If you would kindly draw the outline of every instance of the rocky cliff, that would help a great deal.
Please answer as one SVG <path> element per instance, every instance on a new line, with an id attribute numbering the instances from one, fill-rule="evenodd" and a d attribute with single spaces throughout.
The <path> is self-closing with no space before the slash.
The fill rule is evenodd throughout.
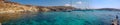
<path id="1" fill-rule="evenodd" d="M 33 6 L 27 6 L 19 4 L 19 3 L 7 1 L 0 1 L 0 13 L 9 13 L 22 12 L 29 12 L 27 11 L 32 12 L 37 12 L 38 11 L 37 8 L 36 8 Z"/>
<path id="2" fill-rule="evenodd" d="M 15 2 L 11 2 L 6 0 L 0 0 L 0 23 L 11 19 L 16 19 L 21 18 L 22 15 L 24 15 L 28 14 L 29 15 L 28 12 L 30 13 L 34 12 L 38 12 L 38 8 L 37 8 L 34 6 L 28 6 L 20 4 Z M 29 17 L 30 17 L 31 16 L 29 16 Z"/>
<path id="3" fill-rule="evenodd" d="M 69 11 L 74 9 L 74 7 L 66 6 L 47 6 L 49 7 L 39 6 L 28 5 L 24 5 L 14 2 L 13 2 L 6 0 L 0 0 L 0 23 L 11 19 L 15 19 L 22 18 L 26 17 L 27 15 L 32 15 L 37 13 L 38 12 L 42 12 L 55 11 Z M 26 16 L 22 16 L 25 15 L 26 15 Z M 28 16 L 29 17 L 31 16 Z"/>

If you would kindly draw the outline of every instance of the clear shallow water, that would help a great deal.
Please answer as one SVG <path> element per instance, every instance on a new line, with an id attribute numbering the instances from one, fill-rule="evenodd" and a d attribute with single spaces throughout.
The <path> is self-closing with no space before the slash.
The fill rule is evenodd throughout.
<path id="1" fill-rule="evenodd" d="M 32 17 L 27 18 L 29 17 L 24 17 L 20 19 L 15 20 L 11 20 L 7 22 L 4 22 L 3 25 L 110 25 L 111 24 L 111 20 L 114 19 L 115 15 L 120 15 L 120 13 L 117 11 L 74 11 L 70 12 L 45 12 L 39 13 Z"/>

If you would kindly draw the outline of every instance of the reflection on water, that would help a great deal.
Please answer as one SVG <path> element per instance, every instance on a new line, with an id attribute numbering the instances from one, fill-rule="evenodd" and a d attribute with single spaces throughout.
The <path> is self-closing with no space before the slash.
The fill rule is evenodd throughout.
<path id="1" fill-rule="evenodd" d="M 29 16 L 32 15 L 36 14 L 36 12 L 17 12 L 15 13 L 0 13 L 0 22 L 6 22 L 10 20 L 14 20 L 22 18 L 27 17 L 28 14 Z"/>
<path id="2" fill-rule="evenodd" d="M 73 11 L 71 12 L 42 12 L 35 14 L 30 14 L 32 15 L 23 13 L 18 15 L 19 14 L 15 14 L 13 15 L 7 14 L 8 18 L 10 19 L 11 18 L 15 18 L 13 17 L 17 18 L 17 17 L 21 19 L 11 20 L 10 20 L 6 22 L 1 23 L 4 25 L 110 25 L 111 23 L 111 19 L 113 19 L 116 14 L 119 15 L 120 14 L 117 14 L 119 12 L 115 11 Z M 6 15 L 6 14 L 5 13 L 5 15 Z M 4 16 L 4 15 L 3 14 L 3 16 Z M 14 17 L 14 15 L 15 15 L 15 16 Z M 22 16 L 21 17 L 21 15 L 22 15 Z M 35 16 L 34 17 L 34 15 L 35 15 Z M 6 16 L 6 18 L 7 18 L 7 17 Z M 3 20 L 3 19 L 2 18 L 2 20 Z"/>

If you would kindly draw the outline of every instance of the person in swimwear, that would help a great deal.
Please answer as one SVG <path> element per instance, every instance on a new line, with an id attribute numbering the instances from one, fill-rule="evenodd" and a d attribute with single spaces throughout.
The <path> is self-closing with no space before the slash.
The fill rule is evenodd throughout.
<path id="1" fill-rule="evenodd" d="M 119 25 L 119 22 L 118 18 L 119 18 L 116 14 L 116 18 L 113 20 L 112 21 L 112 25 Z"/>

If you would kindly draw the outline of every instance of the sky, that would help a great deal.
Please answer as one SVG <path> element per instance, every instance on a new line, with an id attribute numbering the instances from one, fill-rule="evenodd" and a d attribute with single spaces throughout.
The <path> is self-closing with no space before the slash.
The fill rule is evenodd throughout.
<path id="1" fill-rule="evenodd" d="M 91 0 L 90 3 L 90 7 L 93 8 L 120 8 L 120 0 Z"/>
<path id="2" fill-rule="evenodd" d="M 26 4 L 39 6 L 72 6 L 78 8 L 84 8 L 82 9 L 89 8 L 95 8 L 93 9 L 102 8 L 120 8 L 120 0 L 12 0 L 10 1 L 21 3 L 22 4 Z"/>

